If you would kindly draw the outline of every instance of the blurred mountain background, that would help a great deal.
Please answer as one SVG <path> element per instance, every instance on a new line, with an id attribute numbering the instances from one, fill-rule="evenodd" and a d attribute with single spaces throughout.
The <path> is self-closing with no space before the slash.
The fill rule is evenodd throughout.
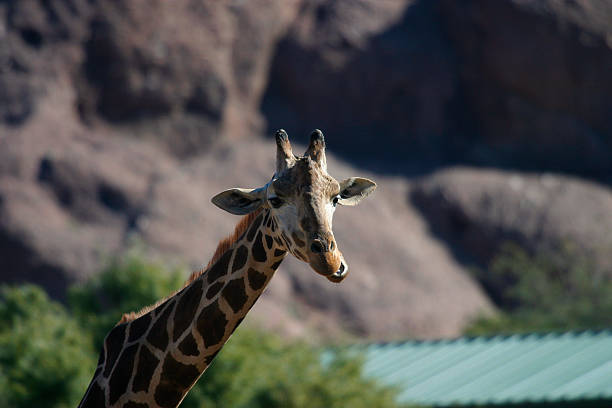
<path id="1" fill-rule="evenodd" d="M 261 187 L 273 173 L 275 147 L 270 136 L 276 128 L 286 128 L 298 151 L 312 128 L 321 128 L 326 136 L 330 173 L 337 178 L 359 175 L 378 181 L 378 191 L 357 208 L 341 208 L 335 216 L 335 234 L 353 273 L 342 285 L 332 285 L 295 260 L 286 261 L 248 318 L 252 324 L 295 337 L 391 339 L 452 337 L 462 334 L 476 320 L 534 307 L 529 299 L 546 299 L 548 283 L 557 296 L 543 306 L 555 311 L 576 292 L 593 299 L 609 288 L 612 265 L 612 2 L 605 0 L 339 0 L 115 1 L 93 0 L 0 0 L 0 281 L 41 284 L 54 299 L 65 301 L 68 286 L 88 280 L 113 259 L 138 245 L 148 257 L 191 269 L 206 264 L 215 247 L 239 219 L 214 208 L 209 198 L 228 187 Z"/>

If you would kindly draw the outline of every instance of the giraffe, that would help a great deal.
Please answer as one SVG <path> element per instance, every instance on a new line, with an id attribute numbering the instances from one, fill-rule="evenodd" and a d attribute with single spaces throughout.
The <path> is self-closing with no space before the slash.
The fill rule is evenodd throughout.
<path id="1" fill-rule="evenodd" d="M 230 213 L 243 216 L 230 236 L 220 242 L 207 267 L 193 273 L 181 290 L 137 313 L 127 313 L 106 336 L 95 373 L 79 407 L 162 408 L 177 407 L 217 354 L 261 294 L 286 255 L 290 254 L 309 264 L 314 271 L 337 283 L 347 276 L 348 266 L 336 244 L 332 230 L 332 216 L 337 205 L 355 205 L 375 189 L 377 185 L 371 180 L 355 177 L 338 182 L 327 173 L 324 136 L 320 130 L 313 131 L 305 155 L 300 157 L 293 154 L 287 133 L 281 129 L 275 135 L 277 149 L 275 173 L 264 187 L 253 189 L 234 188 L 224 191 L 212 198 L 212 203 Z"/>

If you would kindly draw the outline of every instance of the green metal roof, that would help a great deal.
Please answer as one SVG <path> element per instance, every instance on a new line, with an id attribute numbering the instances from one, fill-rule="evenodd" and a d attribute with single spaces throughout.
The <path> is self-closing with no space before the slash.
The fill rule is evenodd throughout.
<path id="1" fill-rule="evenodd" d="M 587 332 L 582 332 L 481 337 L 434 341 L 416 341 L 358 346 L 354 348 L 365 352 L 364 374 L 399 388 L 399 402 L 436 406 L 495 405 L 505 405 L 517 403 L 545 403 L 567 401 L 612 399 L 612 331 Z"/>

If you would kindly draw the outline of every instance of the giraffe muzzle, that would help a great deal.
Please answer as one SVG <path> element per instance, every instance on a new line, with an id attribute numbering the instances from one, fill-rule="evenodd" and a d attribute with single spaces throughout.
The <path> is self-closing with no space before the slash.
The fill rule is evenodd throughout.
<path id="1" fill-rule="evenodd" d="M 337 283 L 343 280 L 346 276 L 348 272 L 348 266 L 344 260 L 342 254 L 338 251 L 334 251 L 332 252 L 313 253 L 310 257 L 310 266 L 318 273 L 324 276 L 329 280 Z"/>
<path id="2" fill-rule="evenodd" d="M 338 283 L 342 281 L 347 276 L 348 272 L 348 266 L 343 259 L 341 262 L 340 266 L 337 271 L 327 277 L 331 282 Z"/>

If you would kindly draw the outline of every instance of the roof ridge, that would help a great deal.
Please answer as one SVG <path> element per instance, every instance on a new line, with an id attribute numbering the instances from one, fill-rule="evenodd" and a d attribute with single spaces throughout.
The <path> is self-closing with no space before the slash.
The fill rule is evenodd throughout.
<path id="1" fill-rule="evenodd" d="M 565 336 L 572 336 L 576 337 L 587 336 L 595 336 L 603 334 L 612 336 L 612 328 L 603 328 L 599 329 L 588 329 L 568 330 L 564 331 L 560 330 L 526 332 L 522 333 L 509 333 L 485 335 L 466 335 L 453 338 L 425 339 L 409 339 L 385 341 L 378 341 L 354 344 L 357 346 L 369 347 L 370 346 L 399 346 L 407 344 L 416 344 L 420 345 L 429 344 L 450 344 L 462 342 L 469 342 L 481 340 L 486 341 L 499 340 L 503 341 L 513 338 L 529 338 L 527 337 L 542 338 L 548 337 L 555 338 L 559 338 Z"/>

